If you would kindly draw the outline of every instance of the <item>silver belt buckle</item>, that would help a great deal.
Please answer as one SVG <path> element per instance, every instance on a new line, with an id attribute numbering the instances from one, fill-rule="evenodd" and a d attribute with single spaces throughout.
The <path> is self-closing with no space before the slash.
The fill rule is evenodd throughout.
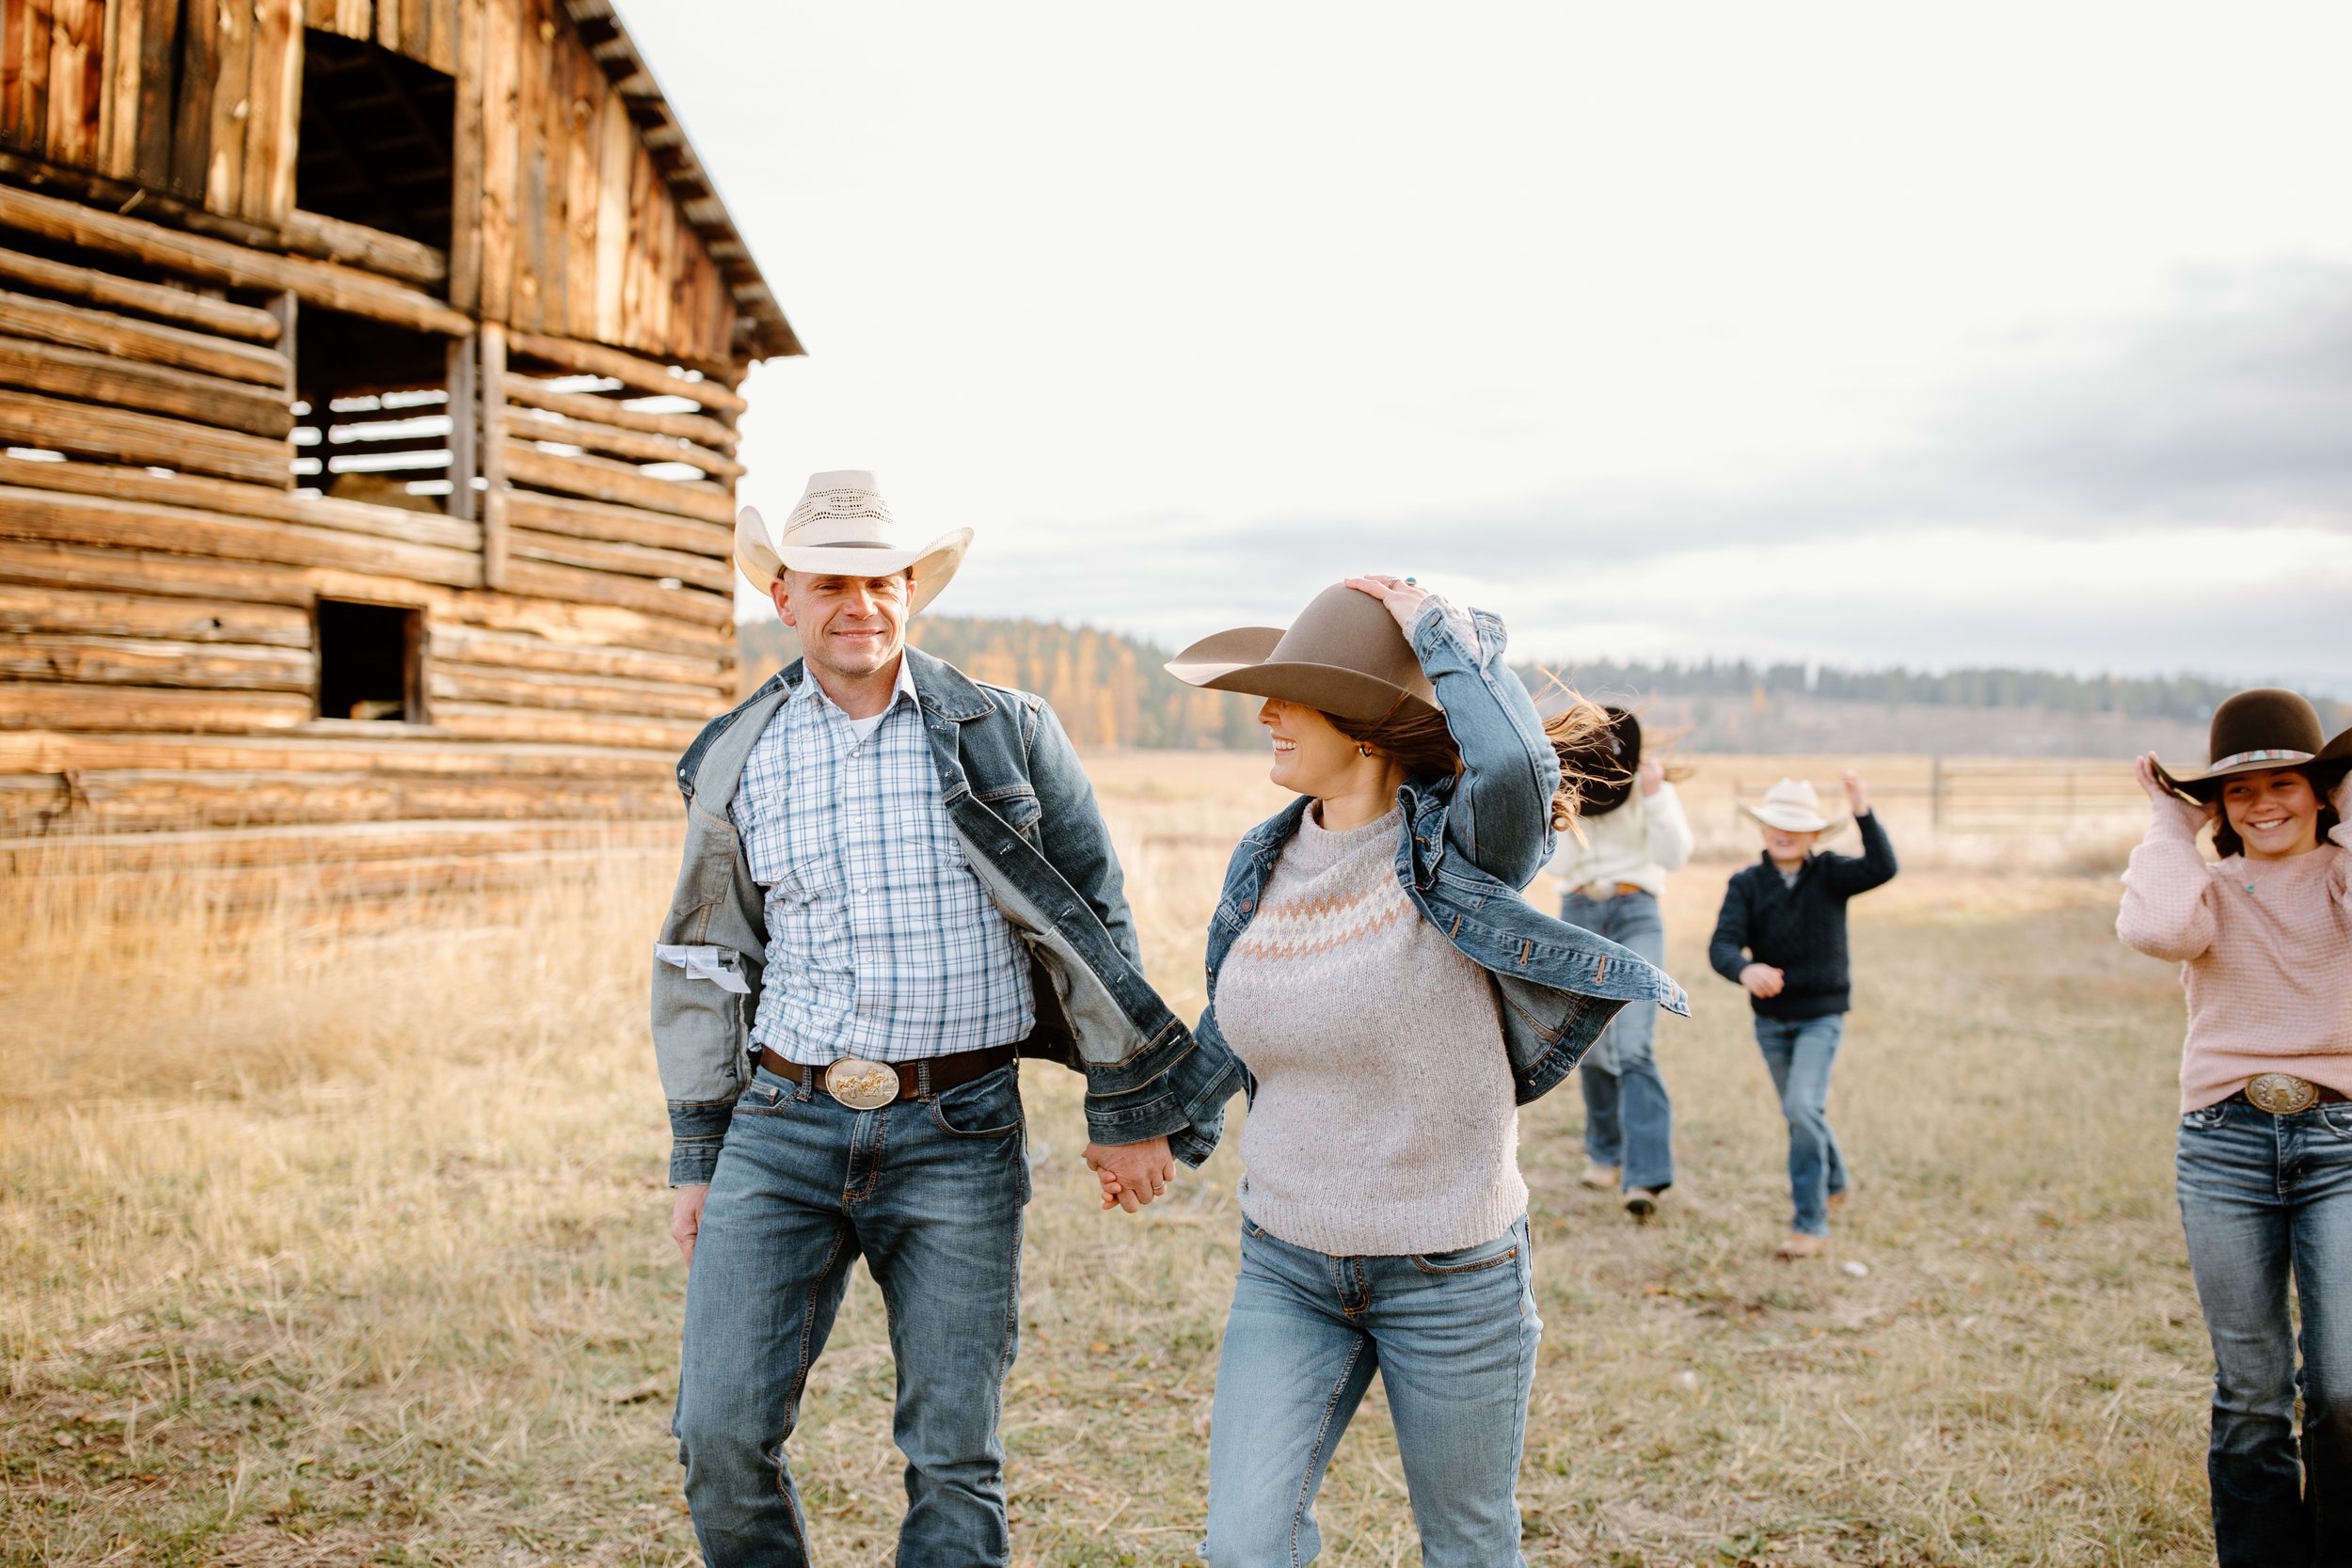
<path id="1" fill-rule="evenodd" d="M 900 1082 L 898 1072 L 891 1066 L 852 1057 L 842 1057 L 825 1068 L 824 1084 L 829 1094 L 842 1104 L 863 1111 L 884 1108 L 899 1097 Z"/>
<path id="2" fill-rule="evenodd" d="M 2249 1101 L 2257 1107 L 2275 1116 L 2295 1114 L 2307 1109 L 2317 1102 L 2319 1090 L 2316 1085 L 2293 1075 L 2282 1073 L 2265 1073 L 2257 1076 L 2249 1083 L 2245 1092 Z"/>

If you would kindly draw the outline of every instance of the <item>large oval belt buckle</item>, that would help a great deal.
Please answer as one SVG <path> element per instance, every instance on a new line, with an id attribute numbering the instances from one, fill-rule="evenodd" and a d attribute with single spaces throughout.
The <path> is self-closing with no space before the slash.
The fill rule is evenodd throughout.
<path id="1" fill-rule="evenodd" d="M 2274 1115 L 2289 1115 L 2306 1110 L 2317 1101 L 2319 1090 L 2316 1085 L 2296 1076 L 2282 1073 L 2265 1073 L 2251 1079 L 2245 1091 L 2249 1101 L 2262 1110 Z"/>
<path id="2" fill-rule="evenodd" d="M 824 1080 L 827 1092 L 839 1102 L 861 1111 L 880 1109 L 893 1102 L 898 1096 L 900 1084 L 898 1072 L 890 1066 L 845 1056 L 827 1067 Z"/>

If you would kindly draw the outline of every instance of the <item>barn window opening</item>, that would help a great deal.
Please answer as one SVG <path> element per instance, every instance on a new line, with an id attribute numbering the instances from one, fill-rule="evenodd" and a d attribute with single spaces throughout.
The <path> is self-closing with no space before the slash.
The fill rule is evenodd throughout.
<path id="1" fill-rule="evenodd" d="M 452 404 L 451 383 L 462 361 L 465 342 L 332 310 L 305 309 L 295 341 L 295 390 L 293 471 L 298 495 L 357 500 L 413 511 L 469 516 L 471 497 L 459 488 L 457 410 Z"/>
<path id="2" fill-rule="evenodd" d="M 317 28 L 306 31 L 294 202 L 301 210 L 407 238 L 444 251 L 451 244 L 455 104 L 454 78 L 371 41 L 348 39 Z"/>
<path id="3" fill-rule="evenodd" d="M 316 603 L 316 643 L 318 657 L 318 716 L 324 719 L 382 721 L 422 722 L 418 695 L 421 611 L 394 606 L 321 599 Z"/>

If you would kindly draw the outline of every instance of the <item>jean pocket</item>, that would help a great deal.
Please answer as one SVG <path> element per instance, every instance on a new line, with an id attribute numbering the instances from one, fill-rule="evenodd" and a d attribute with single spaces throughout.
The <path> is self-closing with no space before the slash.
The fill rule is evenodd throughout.
<path id="1" fill-rule="evenodd" d="M 1015 1066 L 1008 1065 L 935 1096 L 930 1103 L 930 1117 L 941 1132 L 958 1138 L 998 1139 L 1009 1137 L 1022 1131 L 1024 1117 Z"/>
<path id="2" fill-rule="evenodd" d="M 1510 1264 L 1520 1256 L 1520 1247 L 1516 1232 L 1507 1232 L 1496 1241 L 1443 1253 L 1409 1256 L 1413 1266 L 1424 1274 L 1438 1275 L 1456 1275 L 1479 1273 Z"/>
<path id="3" fill-rule="evenodd" d="M 763 1069 L 741 1091 L 735 1104 L 735 1114 L 758 1116 L 777 1114 L 794 1101 L 796 1096 L 792 1086 L 766 1075 Z"/>
<path id="4" fill-rule="evenodd" d="M 2210 1131 L 2220 1126 L 2227 1117 L 2228 1105 L 2226 1101 L 2220 1101 L 2183 1114 L 2180 1124 L 2182 1131 L 2188 1132 Z"/>
<path id="5" fill-rule="evenodd" d="M 2352 1143 L 2352 1102 L 2329 1102 L 2315 1107 L 2320 1123 L 2338 1139 Z"/>

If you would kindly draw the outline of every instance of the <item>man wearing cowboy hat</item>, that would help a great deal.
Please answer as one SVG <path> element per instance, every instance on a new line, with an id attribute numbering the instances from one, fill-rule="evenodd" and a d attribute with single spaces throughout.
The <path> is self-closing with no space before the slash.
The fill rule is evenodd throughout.
<path id="1" fill-rule="evenodd" d="M 1021 1212 L 1029 1193 L 1016 1055 L 1046 1055 L 1088 1074 L 1089 1161 L 1116 1173 L 1129 1212 L 1162 1192 L 1178 1158 L 1196 1165 L 1213 1149 L 1238 1072 L 1226 1051 L 1196 1043 L 1146 981 L 1118 865 L 1085 775 L 1053 712 L 1035 695 L 977 683 L 905 643 L 906 623 L 953 578 L 971 538 L 966 529 L 917 542 L 898 526 L 867 472 L 817 473 L 773 543 L 755 511 L 739 515 L 736 562 L 800 636 L 803 657 L 704 731 L 678 764 L 689 816 L 684 865 L 653 965 L 653 1032 L 673 1128 L 674 1236 L 690 1267 L 675 1429 L 697 1536 L 712 1565 L 806 1563 L 805 1528 L 784 1452 L 804 1385 L 861 1253 L 886 1301 L 898 1380 L 895 1435 L 908 1461 L 900 1562 L 1001 1565 L 1010 1559 L 996 1419 L 1016 1336 Z"/>
<path id="2" fill-rule="evenodd" d="M 1783 778 L 1767 790 L 1761 804 L 1740 806 L 1763 830 L 1763 857 L 1730 879 L 1708 953 L 1713 968 L 1750 993 L 1757 1039 L 1788 1125 L 1792 1222 L 1778 1252 L 1788 1258 L 1814 1257 L 1824 1250 L 1829 1211 L 1848 1187 L 1848 1171 L 1825 1113 L 1829 1076 L 1842 1036 L 1851 988 L 1845 907 L 1851 897 L 1892 880 L 1898 865 L 1885 830 L 1868 805 L 1865 783 L 1849 768 L 1840 777 L 1865 850 L 1860 858 L 1815 851 L 1820 837 L 1844 825 L 1823 815 L 1818 792 L 1810 782 Z"/>

